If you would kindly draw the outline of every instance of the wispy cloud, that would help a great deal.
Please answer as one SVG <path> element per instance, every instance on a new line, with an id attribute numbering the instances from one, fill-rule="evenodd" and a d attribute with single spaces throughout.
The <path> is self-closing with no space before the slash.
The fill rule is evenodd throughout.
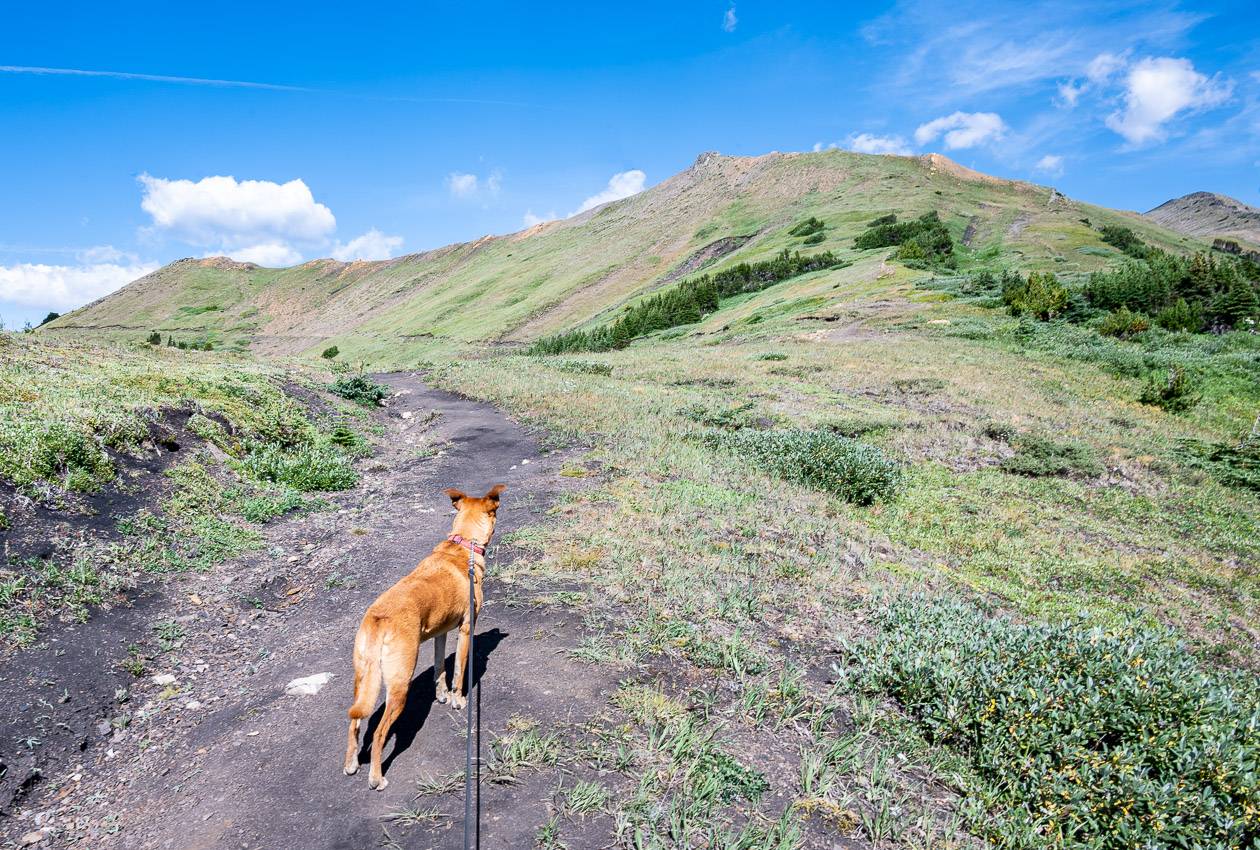
<path id="1" fill-rule="evenodd" d="M 941 117 L 920 125 L 915 131 L 914 137 L 917 144 L 924 145 L 942 136 L 946 149 L 967 149 L 992 141 L 1001 139 L 1008 128 L 999 115 L 991 112 L 979 113 L 969 113 L 957 111 L 950 115 Z"/>
<path id="2" fill-rule="evenodd" d="M 316 90 L 303 87 L 260 82 L 189 77 L 115 71 L 6 65 L 0 67 L 0 73 L 52 76 L 102 77 L 106 78 L 204 86 L 261 89 L 278 91 L 309 92 Z"/>
<path id="3" fill-rule="evenodd" d="M 730 33 L 736 30 L 738 23 L 738 17 L 737 17 L 734 4 L 732 4 L 726 11 L 724 15 L 722 27 L 724 31 Z"/>
<path id="4" fill-rule="evenodd" d="M 476 198 L 496 198 L 501 188 L 502 182 L 502 171 L 494 168 L 487 176 L 483 177 L 473 173 L 451 172 L 446 179 L 446 184 L 449 192 L 453 198 L 468 200 Z"/>
<path id="5" fill-rule="evenodd" d="M 873 154 L 891 154 L 905 156 L 913 155 L 913 151 L 905 138 L 899 135 L 880 136 L 868 133 L 860 133 L 850 136 L 844 147 L 855 152 Z"/>
<path id="6" fill-rule="evenodd" d="M 1040 172 L 1052 176 L 1061 176 L 1064 172 L 1064 156 L 1048 154 L 1041 157 L 1034 166 L 1034 171 Z"/>

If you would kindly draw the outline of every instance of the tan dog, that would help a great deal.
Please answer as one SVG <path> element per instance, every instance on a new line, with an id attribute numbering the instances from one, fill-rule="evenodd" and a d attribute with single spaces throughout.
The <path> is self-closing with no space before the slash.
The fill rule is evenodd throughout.
<path id="1" fill-rule="evenodd" d="M 482 584 L 484 573 L 484 548 L 493 534 L 500 497 L 506 486 L 499 483 L 482 498 L 470 497 L 455 489 L 446 489 L 456 511 L 449 538 L 441 543 L 413 571 L 379 596 L 367 611 L 358 630 L 354 647 L 354 702 L 351 708 L 344 771 L 349 776 L 358 771 L 358 724 L 374 710 L 383 680 L 387 692 L 384 713 L 372 739 L 369 786 L 380 791 L 389 784 L 382 774 L 381 755 L 388 733 L 403 709 L 415 668 L 420 644 L 429 639 L 434 639 L 434 675 L 437 701 L 459 708 L 465 707 L 464 673 L 468 660 L 469 633 L 482 603 Z M 445 644 L 447 632 L 459 625 L 460 631 L 453 677 L 453 693 L 448 692 L 445 676 Z M 475 555 L 475 611 L 470 618 L 467 569 L 470 549 Z"/>

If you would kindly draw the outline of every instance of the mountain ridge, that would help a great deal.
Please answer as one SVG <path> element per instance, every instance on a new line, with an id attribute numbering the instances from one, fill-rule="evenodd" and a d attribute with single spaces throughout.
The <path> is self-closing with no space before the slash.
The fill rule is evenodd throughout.
<path id="1" fill-rule="evenodd" d="M 908 217 L 938 210 L 966 256 L 1067 273 L 1086 273 L 1106 266 L 1121 255 L 1100 240 L 1094 227 L 1108 222 L 1132 227 L 1151 243 L 1175 250 L 1192 250 L 1196 243 L 1141 216 L 1068 199 L 1050 187 L 978 173 L 936 153 L 914 158 L 835 151 L 728 156 L 707 150 L 688 167 L 640 193 L 561 220 L 385 260 L 345 262 L 322 257 L 290 268 L 272 269 L 222 258 L 182 259 L 45 326 L 43 333 L 81 332 L 118 341 L 143 339 L 153 332 L 192 342 L 199 337 L 219 347 L 248 348 L 266 356 L 315 356 L 329 344 L 367 363 L 397 365 L 416 361 L 429 349 L 524 343 L 557 331 L 605 319 L 626 305 L 681 276 L 727 263 L 762 260 L 784 249 L 842 252 L 862 274 L 877 275 L 887 252 L 854 250 L 853 239 L 870 219 L 892 212 Z M 794 224 L 813 215 L 828 223 L 822 243 L 806 245 L 786 233 Z"/>
<path id="2" fill-rule="evenodd" d="M 1223 194 L 1206 191 L 1196 191 L 1168 201 L 1143 214 L 1147 218 L 1186 235 L 1238 240 L 1251 249 L 1260 249 L 1260 209 Z"/>

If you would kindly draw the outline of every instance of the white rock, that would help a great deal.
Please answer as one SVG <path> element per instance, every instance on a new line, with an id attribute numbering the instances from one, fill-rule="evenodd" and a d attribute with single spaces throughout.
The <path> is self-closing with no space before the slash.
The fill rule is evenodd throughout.
<path id="1" fill-rule="evenodd" d="M 166 686 L 174 684 L 177 680 L 173 674 L 160 674 L 150 677 L 153 683 L 160 686 Z"/>
<path id="2" fill-rule="evenodd" d="M 411 411 L 404 411 L 401 413 L 401 417 L 406 420 L 412 418 L 413 414 Z"/>
<path id="3" fill-rule="evenodd" d="M 334 676 L 329 671 L 291 680 L 285 687 L 285 695 L 308 696 L 317 694 L 328 682 Z"/>
<path id="4" fill-rule="evenodd" d="M 185 703 L 185 709 L 194 711 L 202 708 L 202 702 L 195 700 Z"/>
<path id="5" fill-rule="evenodd" d="M 24 846 L 33 845 L 40 842 L 47 836 L 47 832 L 41 830 L 25 833 L 19 840 L 19 845 Z"/>

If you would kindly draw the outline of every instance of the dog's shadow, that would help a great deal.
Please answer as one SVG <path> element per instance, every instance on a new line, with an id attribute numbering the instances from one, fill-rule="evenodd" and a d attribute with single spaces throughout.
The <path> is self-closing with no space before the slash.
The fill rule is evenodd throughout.
<path id="1" fill-rule="evenodd" d="M 404 709 L 389 732 L 394 741 L 393 749 L 382 760 L 382 773 L 387 772 L 395 758 L 409 748 L 424 725 L 435 703 L 436 693 L 432 664 L 412 679 Z M 475 636 L 472 676 L 473 686 L 479 683 L 487 668 L 489 656 L 508 635 L 497 627 Z M 358 759 L 361 765 L 370 761 L 371 741 L 383 715 L 384 707 L 383 702 L 371 716 L 362 739 Z M 450 684 L 452 680 L 455 654 L 451 652 L 446 656 L 444 675 Z M 453 632 L 447 646 L 457 643 L 457 632 Z M 426 644 L 421 651 L 428 649 Z"/>

